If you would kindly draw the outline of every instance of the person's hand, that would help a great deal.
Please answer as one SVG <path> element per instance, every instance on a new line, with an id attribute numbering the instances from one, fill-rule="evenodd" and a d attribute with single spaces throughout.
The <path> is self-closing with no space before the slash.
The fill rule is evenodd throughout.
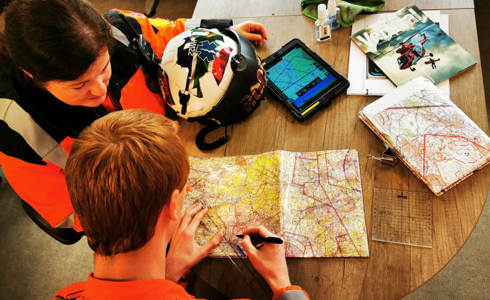
<path id="1" fill-rule="evenodd" d="M 176 282 L 183 276 L 185 272 L 205 258 L 208 253 L 219 244 L 223 236 L 222 233 L 218 233 L 211 238 L 205 245 L 201 246 L 198 245 L 195 240 L 195 234 L 202 219 L 207 212 L 207 208 L 203 208 L 201 204 L 195 204 L 186 209 L 186 210 L 180 221 L 178 228 L 174 234 L 170 244 L 170 248 L 166 257 L 166 279 Z"/>
<path id="2" fill-rule="evenodd" d="M 246 22 L 236 25 L 232 26 L 232 29 L 234 29 L 238 32 L 244 36 L 250 41 L 257 47 L 263 45 L 264 40 L 267 40 L 268 36 L 265 28 L 262 24 L 250 21 L 246 21 Z"/>
<path id="3" fill-rule="evenodd" d="M 240 244 L 245 251 L 255 269 L 268 283 L 273 293 L 280 289 L 291 285 L 286 262 L 284 244 L 274 244 L 264 243 L 260 249 L 255 248 L 252 243 L 248 234 L 257 233 L 264 237 L 277 237 L 275 235 L 262 226 L 254 228 L 250 228 L 243 232 L 244 237 Z"/>

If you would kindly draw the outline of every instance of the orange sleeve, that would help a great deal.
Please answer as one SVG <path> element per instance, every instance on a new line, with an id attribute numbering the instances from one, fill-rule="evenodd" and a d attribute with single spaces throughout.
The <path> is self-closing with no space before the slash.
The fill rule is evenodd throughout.
<path id="1" fill-rule="evenodd" d="M 165 115 L 165 107 L 163 103 L 163 98 L 160 93 L 154 93 L 150 91 L 147 87 L 145 80 L 145 76 L 141 67 L 131 78 L 121 91 L 120 104 L 124 110 L 129 109 L 143 109 L 151 111 L 155 113 L 161 114 Z"/>
<path id="2" fill-rule="evenodd" d="M 164 50 L 169 40 L 175 36 L 181 33 L 185 30 L 185 25 L 186 19 L 179 19 L 172 21 L 167 19 L 159 18 L 148 18 L 143 14 L 125 10 L 117 10 L 126 16 L 130 17 L 134 19 L 140 24 L 143 35 L 145 38 L 151 45 L 157 56 L 161 58 Z M 156 33 L 153 27 L 155 27 L 158 31 Z"/>

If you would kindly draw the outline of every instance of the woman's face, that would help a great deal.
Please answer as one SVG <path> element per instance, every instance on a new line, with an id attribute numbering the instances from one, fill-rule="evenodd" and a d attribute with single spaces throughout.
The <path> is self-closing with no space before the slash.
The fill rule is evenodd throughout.
<path id="1" fill-rule="evenodd" d="M 61 101 L 69 105 L 78 106 L 95 107 L 102 104 L 105 101 L 107 93 L 107 88 L 111 75 L 110 57 L 107 49 L 105 48 L 99 55 L 95 62 L 91 64 L 87 71 L 78 78 L 72 81 L 52 80 L 45 83 L 44 88 L 50 92 L 54 96 Z"/>

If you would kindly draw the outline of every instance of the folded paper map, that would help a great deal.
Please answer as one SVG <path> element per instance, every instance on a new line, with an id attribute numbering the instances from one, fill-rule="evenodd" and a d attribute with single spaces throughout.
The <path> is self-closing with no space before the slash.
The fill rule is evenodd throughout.
<path id="1" fill-rule="evenodd" d="M 286 257 L 369 257 L 358 157 L 356 150 L 339 150 L 337 151 L 299 152 L 276 151 L 257 155 L 209 158 L 190 158 L 191 168 L 189 183 L 195 189 L 186 196 L 186 204 L 201 203 L 209 208 L 208 217 L 204 218 L 197 235 L 197 240 L 201 244 L 208 240 L 219 230 L 225 234 L 224 240 L 211 256 L 237 256 L 236 247 L 238 240 L 235 236 L 250 227 L 262 225 L 281 236 L 285 242 Z"/>
<path id="2" fill-rule="evenodd" d="M 416 176 L 422 180 L 436 195 L 440 195 L 470 175 L 490 162 L 490 139 L 479 127 L 429 80 L 424 77 L 417 77 L 395 89 L 376 101 L 365 107 L 359 114 L 362 121 L 391 148 Z"/>

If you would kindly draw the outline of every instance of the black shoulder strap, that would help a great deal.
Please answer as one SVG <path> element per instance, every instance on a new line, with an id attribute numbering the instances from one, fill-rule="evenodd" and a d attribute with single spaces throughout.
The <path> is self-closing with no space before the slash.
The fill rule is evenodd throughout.
<path id="1" fill-rule="evenodd" d="M 160 60 L 152 49 L 151 45 L 144 37 L 142 33 L 138 33 L 123 14 L 118 12 L 119 17 L 128 28 L 124 33 L 127 37 L 129 42 L 129 46 L 134 49 L 138 55 L 140 63 L 147 76 L 146 81 L 147 86 L 153 93 L 162 93 L 164 100 L 162 104 L 165 106 L 165 116 L 176 121 L 177 115 L 173 109 L 168 105 L 167 100 L 171 98 L 170 91 L 163 90 L 159 87 L 162 86 L 168 85 L 168 81 L 167 76 L 160 65 Z"/>
<path id="2" fill-rule="evenodd" d="M 160 88 L 158 84 L 158 75 L 160 67 L 160 60 L 154 52 L 152 48 L 150 43 L 148 43 L 142 34 L 137 32 L 124 16 L 123 14 L 119 13 L 118 15 L 127 26 L 129 30 L 130 35 L 128 38 L 131 47 L 138 53 L 140 60 L 141 64 L 148 75 L 150 80 L 146 82 L 150 90 L 155 93 L 160 92 Z"/>

